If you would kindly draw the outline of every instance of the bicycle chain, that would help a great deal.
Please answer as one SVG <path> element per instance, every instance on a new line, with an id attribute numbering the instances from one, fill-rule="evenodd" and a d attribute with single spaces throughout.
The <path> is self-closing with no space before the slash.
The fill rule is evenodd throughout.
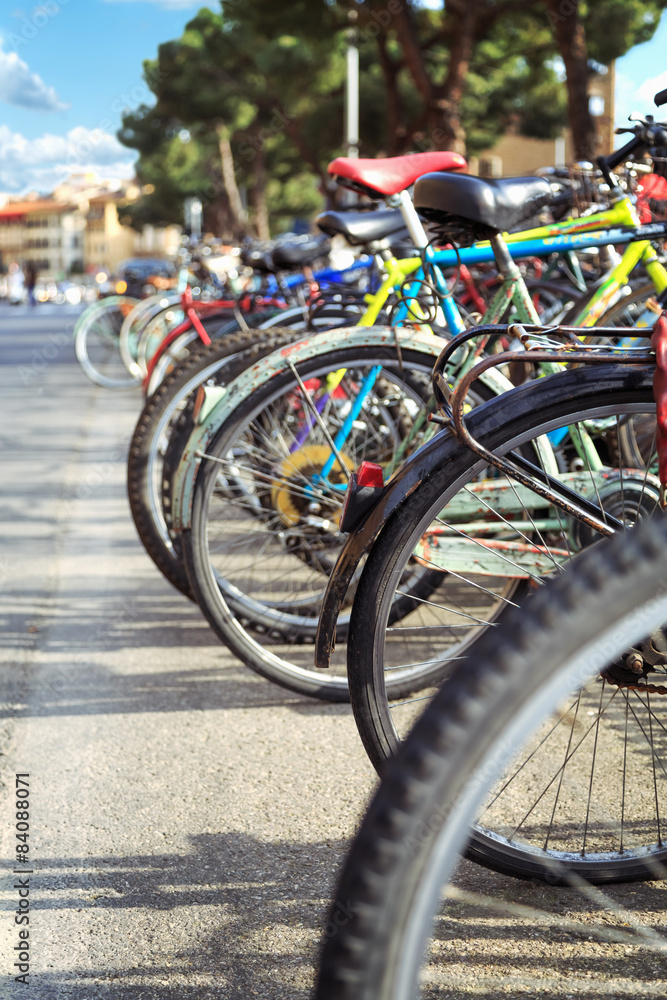
<path id="1" fill-rule="evenodd" d="M 616 680 L 609 676 L 605 675 L 604 679 L 608 683 L 612 684 L 620 688 L 631 691 L 639 691 L 641 692 L 667 695 L 667 686 L 653 684 L 649 685 L 633 684 L 627 684 Z"/>

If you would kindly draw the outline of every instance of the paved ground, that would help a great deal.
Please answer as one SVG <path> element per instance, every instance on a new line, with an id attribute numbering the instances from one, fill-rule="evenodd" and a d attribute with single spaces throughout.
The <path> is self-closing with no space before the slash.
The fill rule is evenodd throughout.
<path id="1" fill-rule="evenodd" d="M 215 640 L 197 610 L 162 581 L 138 543 L 125 498 L 123 459 L 140 404 L 139 393 L 117 394 L 92 386 L 76 367 L 67 331 L 75 318 L 62 312 L 35 313 L 0 311 L 0 391 L 3 481 L 1 514 L 3 614 L 2 763 L 5 784 L 17 771 L 30 773 L 34 916 L 31 926 L 33 996 L 305 996 L 310 979 L 308 961 L 322 925 L 323 912 L 341 849 L 373 779 L 356 739 L 349 710 L 290 695 L 241 667 Z M 3 857 L 14 849 L 11 803 L 5 793 L 2 806 Z M 7 977 L 16 931 L 3 923 L 2 972 Z"/>
<path id="2" fill-rule="evenodd" d="M 239 1000 L 256 997 L 303 1000 L 310 995 L 314 962 L 337 866 L 374 780 L 359 744 L 348 709 L 294 696 L 244 670 L 213 638 L 198 612 L 163 581 L 137 542 L 124 495 L 124 457 L 141 400 L 136 393 L 118 395 L 92 386 L 76 367 L 69 335 L 76 310 L 12 310 L 0 305 L 0 568 L 2 647 L 0 654 L 0 845 L 4 870 L 0 948 L 0 996 L 23 996 L 14 978 L 18 893 L 11 870 L 15 849 L 14 773 L 29 773 L 31 838 L 30 995 L 38 1000 L 72 997 Z M 443 925 L 439 947 L 458 988 L 440 987 L 437 996 L 646 996 L 646 960 L 617 947 L 606 954 L 581 935 L 537 929 L 531 919 L 492 915 L 461 903 Z M 459 886 L 525 903 L 551 906 L 586 922 L 591 916 L 573 893 L 512 882 L 466 865 L 459 870 Z M 664 890 L 659 886 L 616 889 L 617 897 L 644 921 L 661 924 Z M 666 995 L 664 962 L 651 957 L 652 996 Z"/>

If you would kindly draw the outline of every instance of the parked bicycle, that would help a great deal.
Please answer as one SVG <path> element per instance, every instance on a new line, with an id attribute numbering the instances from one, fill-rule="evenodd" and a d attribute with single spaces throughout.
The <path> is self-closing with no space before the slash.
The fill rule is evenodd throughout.
<path id="1" fill-rule="evenodd" d="M 427 440 L 434 428 L 424 420 L 423 408 L 430 392 L 426 379 L 437 340 L 412 328 L 345 330 L 345 343 L 336 344 L 332 335 L 311 338 L 292 351 L 275 353 L 240 377 L 216 398 L 216 387 L 204 391 L 197 425 L 175 476 L 168 503 L 173 526 L 179 532 L 190 583 L 204 613 L 220 637 L 246 664 L 284 683 L 331 698 L 347 697 L 344 662 L 340 659 L 325 675 L 312 668 L 308 644 L 313 642 L 327 577 L 344 542 L 338 525 L 347 478 L 364 458 L 391 471 L 408 452 Z M 481 220 L 486 236 L 495 224 L 490 243 L 471 252 L 492 255 L 494 246 L 507 286 L 495 297 L 494 310 L 514 294 L 530 314 L 532 303 L 511 256 L 518 244 L 504 244 L 497 230 L 515 225 L 550 201 L 550 186 L 540 178 L 487 182 L 451 172 L 429 175 L 444 182 L 453 202 L 442 211 L 447 216 L 471 207 L 461 195 L 471 185 L 486 191 L 495 216 Z M 664 235 L 667 229 L 634 227 L 605 233 L 545 238 L 548 247 L 579 243 Z M 651 273 L 663 289 L 667 273 L 647 240 L 626 251 L 630 261 L 645 258 Z M 396 692 L 420 682 L 421 667 L 387 676 L 386 681 Z M 403 281 L 405 274 L 422 266 L 413 260 L 397 266 L 404 286 L 404 317 L 419 288 Z M 660 126 L 639 125 L 633 149 L 642 151 L 656 140 Z M 595 318 L 619 276 L 595 291 L 590 311 Z M 586 402 L 582 393 L 566 417 L 575 426 Z M 541 414 L 540 386 L 525 417 L 530 420 Z M 401 609 L 414 595 L 408 585 L 393 595 Z M 634 212 L 629 201 L 621 192 L 612 212 Z M 628 146 L 606 161 L 608 167 L 624 161 L 631 151 Z M 338 619 L 339 637 L 344 638 L 347 626 L 346 609 Z M 454 301 L 445 293 L 442 307 L 454 312 Z M 429 574 L 420 573 L 410 578 L 418 588 Z M 438 252 L 424 251 L 426 268 Z M 406 223 L 414 227 L 413 210 L 406 209 Z M 348 168 L 361 177 L 365 166 Z M 472 227 L 481 228 L 471 210 Z M 402 206 L 411 205 L 406 195 L 400 198 Z M 415 184 L 415 197 L 425 182 Z M 358 575 L 348 577 L 355 587 Z"/>
<path id="2" fill-rule="evenodd" d="M 494 993 L 494 959 L 502 959 L 503 987 L 521 993 L 658 996 L 665 978 L 667 944 L 657 915 L 637 912 L 636 894 L 608 888 L 615 881 L 663 879 L 667 873 L 662 810 L 665 790 L 663 697 L 646 678 L 627 679 L 622 673 L 637 650 L 665 646 L 667 521 L 661 515 L 590 550 L 538 591 L 526 607 L 512 609 L 499 629 L 484 636 L 454 670 L 390 764 L 353 843 L 333 899 L 316 994 L 318 1000 L 400 1000 L 462 993 L 461 952 L 473 966 L 476 986 Z M 524 891 L 499 883 L 471 892 L 455 873 L 456 858 L 466 847 L 471 858 L 531 881 Z M 499 944 L 491 953 L 486 940 L 483 966 L 476 965 L 475 940 L 481 939 L 480 922 Z M 530 939 L 535 969 L 524 949 L 515 964 L 511 941 Z M 605 745 L 599 740 L 602 709 L 615 717 Z M 636 736 L 622 745 L 623 733 L 632 729 Z M 541 890 L 534 880 L 544 880 L 552 889 Z"/>

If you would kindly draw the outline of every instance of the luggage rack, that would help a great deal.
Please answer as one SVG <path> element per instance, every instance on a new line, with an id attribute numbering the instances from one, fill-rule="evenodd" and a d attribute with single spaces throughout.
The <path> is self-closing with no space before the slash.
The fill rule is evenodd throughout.
<path id="1" fill-rule="evenodd" d="M 500 472 L 534 491 L 546 500 L 605 535 L 610 535 L 624 528 L 623 523 L 607 513 L 602 520 L 600 508 L 578 494 L 515 451 L 501 458 L 490 451 L 471 434 L 464 419 L 464 406 L 470 387 L 481 374 L 491 368 L 514 362 L 559 366 L 566 364 L 600 364 L 655 365 L 655 356 L 648 344 L 644 347 L 615 346 L 611 344 L 586 344 L 581 342 L 582 328 L 557 326 L 550 328 L 515 323 L 508 325 L 484 326 L 465 331 L 452 339 L 436 361 L 433 372 L 433 386 L 436 403 L 441 414 L 434 420 L 451 428 L 461 442 Z M 503 338 L 521 342 L 523 348 L 489 355 L 474 363 L 477 351 L 470 352 L 471 356 L 464 365 L 473 363 L 457 382 L 455 387 L 450 386 L 444 374 L 447 364 L 461 348 L 479 337 L 484 347 Z M 632 339 L 651 340 L 652 328 L 613 328 L 595 327 L 595 338 Z"/>

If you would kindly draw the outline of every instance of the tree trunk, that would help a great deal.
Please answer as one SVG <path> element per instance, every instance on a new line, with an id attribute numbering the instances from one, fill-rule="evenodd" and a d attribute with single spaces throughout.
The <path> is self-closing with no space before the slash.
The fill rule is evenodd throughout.
<path id="1" fill-rule="evenodd" d="M 301 119 L 290 118 L 286 124 L 285 129 L 287 134 L 294 144 L 304 163 L 310 167 L 319 179 L 320 183 L 320 191 L 325 198 L 329 198 L 329 188 L 331 183 L 331 179 L 328 174 L 323 168 L 316 154 L 303 139 Z"/>
<path id="2" fill-rule="evenodd" d="M 569 119 L 576 159 L 594 161 L 598 147 L 596 122 L 589 110 L 588 79 L 589 80 L 587 47 L 584 27 L 579 18 L 579 0 L 545 0 L 548 11 L 548 19 L 553 30 L 559 52 L 565 66 Z"/>
<path id="3" fill-rule="evenodd" d="M 387 155 L 392 156 L 397 155 L 403 151 L 402 141 L 405 136 L 405 129 L 401 127 L 401 105 L 398 84 L 398 75 L 399 67 L 391 58 L 388 50 L 386 32 L 378 33 L 377 42 L 380 66 L 384 77 L 386 93 L 387 147 Z"/>
<path id="4" fill-rule="evenodd" d="M 449 64 L 444 82 L 438 86 L 434 84 L 427 71 L 423 52 L 418 43 L 408 0 L 400 0 L 401 6 L 396 15 L 397 36 L 402 49 L 406 66 L 416 87 L 424 101 L 424 110 L 418 122 L 413 124 L 409 131 L 417 140 L 415 145 L 422 150 L 432 149 L 449 150 L 465 153 L 465 133 L 460 120 L 459 105 L 465 86 L 465 80 L 473 49 L 480 0 L 451 0 L 447 5 L 448 30 L 446 34 L 449 53 Z"/>
<path id="5" fill-rule="evenodd" d="M 266 240 L 270 239 L 269 219 L 266 195 L 266 174 L 263 148 L 259 147 L 254 166 L 254 183 L 252 196 L 255 213 L 255 225 L 259 239 Z"/>
<path id="6" fill-rule="evenodd" d="M 234 229 L 238 230 L 238 236 L 244 235 L 246 229 L 245 220 L 245 214 L 235 176 L 233 156 L 229 136 L 229 130 L 223 125 L 218 125 L 216 130 L 219 146 L 223 180 L 229 201 L 230 210 L 233 220 Z"/>
<path id="7" fill-rule="evenodd" d="M 478 0 L 467 0 L 462 6 L 452 6 L 451 17 L 451 42 L 449 48 L 449 64 L 445 80 L 432 99 L 428 111 L 427 121 L 434 139 L 435 148 L 450 150 L 462 154 L 466 153 L 466 135 L 460 119 L 460 104 L 464 91 L 466 78 L 473 51 L 478 10 Z"/>
<path id="8" fill-rule="evenodd" d="M 426 105 L 430 102 L 433 89 L 432 82 L 425 67 L 422 50 L 419 45 L 416 32 L 414 28 L 409 0 L 397 0 L 395 19 L 396 34 L 401 46 L 406 66 L 415 85 Z"/>

